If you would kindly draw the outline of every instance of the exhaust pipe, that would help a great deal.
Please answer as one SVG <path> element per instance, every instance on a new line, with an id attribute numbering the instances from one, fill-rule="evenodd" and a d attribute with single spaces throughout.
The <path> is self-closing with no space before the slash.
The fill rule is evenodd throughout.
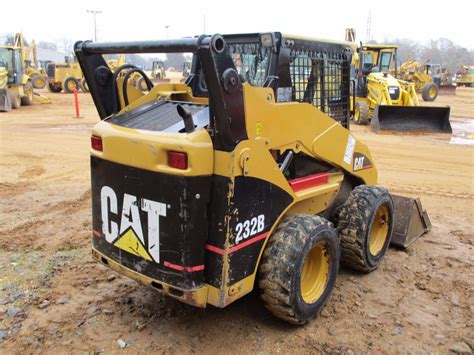
<path id="1" fill-rule="evenodd" d="M 450 107 L 416 106 L 405 106 L 383 105 L 378 105 L 375 108 L 371 123 L 371 127 L 374 132 L 378 132 L 382 130 L 411 131 L 409 130 L 452 133 L 452 130 L 449 119 L 450 113 Z"/>

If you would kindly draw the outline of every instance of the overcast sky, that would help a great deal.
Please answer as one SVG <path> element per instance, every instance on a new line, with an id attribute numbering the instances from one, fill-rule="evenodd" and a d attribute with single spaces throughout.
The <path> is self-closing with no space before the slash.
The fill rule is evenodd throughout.
<path id="1" fill-rule="evenodd" d="M 76 40 L 93 39 L 94 35 L 93 16 L 87 10 L 101 10 L 97 17 L 98 41 L 165 39 L 168 31 L 171 39 L 205 33 L 233 33 L 275 31 L 324 38 L 344 40 L 345 27 L 355 27 L 358 40 L 366 41 L 367 14 L 371 11 L 371 31 L 373 39 L 381 41 L 387 38 L 408 38 L 422 42 L 444 37 L 468 48 L 474 48 L 473 32 L 474 0 L 454 0 L 444 3 L 426 0 L 370 1 L 322 1 L 312 0 L 278 1 L 239 0 L 230 2 L 205 0 L 201 1 L 178 0 L 172 1 L 126 1 L 92 0 L 70 1 L 49 0 L 43 1 L 2 1 L 2 18 L 0 22 L 0 34 L 22 31 L 28 40 L 47 41 L 63 38 Z"/>

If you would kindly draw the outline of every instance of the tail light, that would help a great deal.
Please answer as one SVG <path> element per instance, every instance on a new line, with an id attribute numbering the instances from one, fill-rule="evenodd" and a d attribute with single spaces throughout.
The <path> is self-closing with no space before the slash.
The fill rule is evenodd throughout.
<path id="1" fill-rule="evenodd" d="M 91 145 L 92 149 L 96 150 L 97 151 L 103 151 L 102 137 L 92 135 L 91 138 Z"/>
<path id="2" fill-rule="evenodd" d="M 184 170 L 188 168 L 187 154 L 183 152 L 169 151 L 168 152 L 168 165 L 171 167 L 178 169 Z"/>

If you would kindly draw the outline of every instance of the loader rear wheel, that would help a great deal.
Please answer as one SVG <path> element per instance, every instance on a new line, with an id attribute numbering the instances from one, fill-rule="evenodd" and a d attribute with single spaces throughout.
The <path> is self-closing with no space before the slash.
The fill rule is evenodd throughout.
<path id="1" fill-rule="evenodd" d="M 31 78 L 33 85 L 34 88 L 37 89 L 43 89 L 46 85 L 46 81 L 44 77 L 40 75 L 36 74 L 33 74 Z"/>
<path id="2" fill-rule="evenodd" d="M 25 85 L 24 88 L 24 92 L 25 96 L 21 98 L 21 103 L 24 105 L 29 105 L 33 104 L 34 96 L 33 88 L 33 84 L 32 83 L 28 81 Z"/>
<path id="3" fill-rule="evenodd" d="M 79 86 L 80 84 L 80 89 L 85 93 L 89 93 L 89 88 L 88 86 L 85 78 L 84 78 L 80 81 Z"/>
<path id="4" fill-rule="evenodd" d="M 74 88 L 76 88 L 77 91 L 79 89 L 79 85 L 78 80 L 72 77 L 65 78 L 63 86 L 64 92 L 68 93 L 72 93 L 74 92 Z"/>
<path id="5" fill-rule="evenodd" d="M 261 297 L 267 309 L 277 317 L 293 324 L 303 324 L 316 316 L 325 304 L 332 292 L 337 276 L 340 254 L 339 242 L 335 229 L 331 223 L 322 217 L 311 215 L 296 215 L 283 221 L 272 236 L 264 252 L 262 261 L 259 270 L 259 285 L 262 292 Z"/>
<path id="6" fill-rule="evenodd" d="M 422 97 L 424 101 L 426 101 L 430 102 L 435 100 L 438 94 L 438 86 L 434 83 L 429 83 L 425 85 L 422 92 Z"/>
<path id="7" fill-rule="evenodd" d="M 359 125 L 366 124 L 368 123 L 369 119 L 369 109 L 368 105 L 364 102 L 356 102 L 355 107 L 354 118 L 354 122 Z"/>
<path id="8" fill-rule="evenodd" d="M 138 89 L 143 92 L 144 91 L 148 91 L 148 88 L 146 82 L 144 78 L 139 78 L 137 81 L 136 85 L 137 89 Z"/>
<path id="9" fill-rule="evenodd" d="M 369 272 L 375 270 L 381 261 L 387 250 L 391 240 L 393 228 L 394 217 L 394 210 L 392 198 L 387 190 L 378 186 L 359 185 L 350 194 L 348 198 L 339 211 L 337 228 L 341 242 L 341 263 L 354 270 L 365 272 Z"/>

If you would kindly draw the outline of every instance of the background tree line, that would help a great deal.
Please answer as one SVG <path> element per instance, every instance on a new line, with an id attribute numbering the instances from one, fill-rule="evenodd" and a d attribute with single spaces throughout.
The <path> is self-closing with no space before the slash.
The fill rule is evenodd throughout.
<path id="1" fill-rule="evenodd" d="M 422 63 L 440 64 L 445 66 L 454 74 L 458 71 L 462 65 L 474 65 L 474 49 L 468 49 L 461 46 L 446 38 L 439 38 L 441 39 L 431 40 L 425 44 L 408 39 L 385 39 L 383 43 L 390 44 L 395 44 L 399 46 L 398 53 L 398 65 L 408 60 L 417 60 Z"/>

